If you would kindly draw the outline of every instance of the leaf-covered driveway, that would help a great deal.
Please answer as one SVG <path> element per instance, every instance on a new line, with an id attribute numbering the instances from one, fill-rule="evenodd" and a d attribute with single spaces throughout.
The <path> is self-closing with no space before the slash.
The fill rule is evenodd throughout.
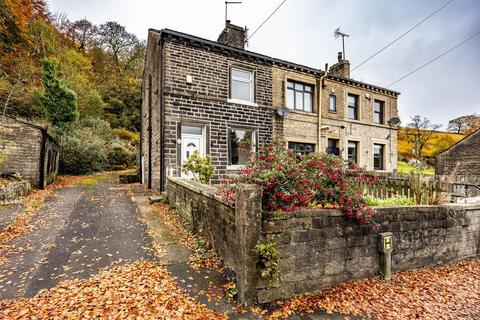
<path id="1" fill-rule="evenodd" d="M 129 197 L 114 183 L 119 177 L 110 175 L 103 175 L 84 179 L 72 186 L 55 190 L 30 221 L 32 230 L 8 243 L 8 250 L 3 253 L 6 261 L 0 268 L 0 299 L 11 299 L 21 297 L 32 297 L 41 289 L 54 287 L 60 281 L 68 279 L 86 279 L 97 273 L 103 268 L 128 263 L 140 259 L 150 260 L 152 256 L 150 241 L 136 213 L 136 208 Z"/>

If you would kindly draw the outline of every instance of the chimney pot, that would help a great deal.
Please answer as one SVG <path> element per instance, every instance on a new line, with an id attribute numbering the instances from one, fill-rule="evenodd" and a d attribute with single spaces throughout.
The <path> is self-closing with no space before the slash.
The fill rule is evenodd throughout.
<path id="1" fill-rule="evenodd" d="M 337 56 L 338 60 L 338 62 L 342 61 L 343 59 L 343 57 L 342 52 L 338 52 Z"/>

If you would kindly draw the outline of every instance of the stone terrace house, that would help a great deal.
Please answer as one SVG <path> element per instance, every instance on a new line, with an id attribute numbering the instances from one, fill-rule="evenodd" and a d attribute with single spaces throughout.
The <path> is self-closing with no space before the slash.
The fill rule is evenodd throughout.
<path id="1" fill-rule="evenodd" d="M 0 170 L 2 174 L 17 174 L 30 181 L 32 187 L 43 189 L 48 184 L 56 180 L 58 171 L 58 167 L 60 148 L 57 142 L 48 134 L 46 129 L 40 126 L 18 119 L 13 118 L 6 116 L 0 116 L 0 153 L 4 158 L 4 163 L 0 165 Z"/>
<path id="2" fill-rule="evenodd" d="M 480 129 L 478 129 L 443 152 L 436 156 L 436 174 L 443 175 L 455 175 L 468 176 L 474 178 L 480 178 Z"/>
<path id="3" fill-rule="evenodd" d="M 322 151 L 339 155 L 371 170 L 392 171 L 396 169 L 397 128 L 388 122 L 397 116 L 397 97 L 400 93 L 350 79 L 349 62 L 339 57 L 339 61 L 327 72 L 244 50 L 245 29 L 228 23 L 216 42 L 168 29 L 149 30 L 143 80 L 142 124 L 141 154 L 142 180 L 150 187 L 163 191 L 167 176 L 181 176 L 181 165 L 194 150 L 211 155 L 216 169 L 214 183 L 239 169 L 246 162 L 249 153 L 278 138 L 284 139 L 290 148 L 299 153 Z M 290 112 L 286 116 L 284 112 L 286 106 Z"/>

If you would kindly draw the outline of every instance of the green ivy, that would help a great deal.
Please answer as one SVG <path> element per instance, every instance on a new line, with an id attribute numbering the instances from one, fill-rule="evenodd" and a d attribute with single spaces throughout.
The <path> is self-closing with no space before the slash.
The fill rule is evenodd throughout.
<path id="1" fill-rule="evenodd" d="M 260 277 L 264 279 L 270 279 L 274 278 L 278 276 L 280 271 L 278 254 L 275 243 L 261 243 L 256 245 L 256 250 L 259 257 L 258 265 L 260 269 Z"/>

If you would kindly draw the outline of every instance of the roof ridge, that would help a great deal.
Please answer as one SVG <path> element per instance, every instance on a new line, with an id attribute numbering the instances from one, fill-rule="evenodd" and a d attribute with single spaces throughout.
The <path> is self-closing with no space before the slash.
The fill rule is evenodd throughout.
<path id="1" fill-rule="evenodd" d="M 244 50 L 229 46 L 218 42 L 193 35 L 170 29 L 165 28 L 160 31 L 160 37 L 167 34 L 173 36 L 182 37 L 193 41 L 197 41 L 202 43 L 241 54 L 247 55 L 272 62 L 277 64 L 299 69 L 322 76 L 325 74 L 325 71 L 315 68 L 280 59 L 276 58 L 252 51 Z M 400 92 L 378 86 L 350 78 L 346 78 L 341 76 L 328 74 L 328 77 L 332 79 L 337 79 L 353 83 L 362 86 L 366 86 L 372 89 L 383 91 L 396 95 L 400 95 Z"/>

